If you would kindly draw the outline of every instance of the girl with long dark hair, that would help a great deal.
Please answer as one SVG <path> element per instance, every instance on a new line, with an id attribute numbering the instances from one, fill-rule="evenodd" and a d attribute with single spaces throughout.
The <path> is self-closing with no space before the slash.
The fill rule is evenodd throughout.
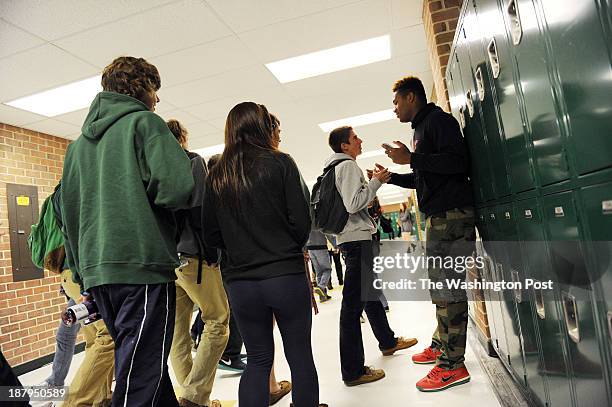
<path id="1" fill-rule="evenodd" d="M 243 102 L 232 108 L 228 115 L 225 130 L 225 148 L 218 163 L 211 169 L 207 184 L 203 216 L 206 243 L 224 250 L 226 255 L 222 271 L 234 313 L 244 340 L 248 356 L 247 367 L 241 378 L 239 392 L 240 407 L 263 407 L 269 404 L 268 380 L 274 357 L 273 318 L 277 321 L 283 340 L 285 355 L 291 369 L 293 386 L 292 393 L 294 407 L 318 407 L 318 379 L 311 348 L 311 294 L 304 268 L 303 251 L 310 229 L 309 194 L 295 163 L 289 155 L 279 151 L 271 117 L 265 106 L 250 102 Z"/>

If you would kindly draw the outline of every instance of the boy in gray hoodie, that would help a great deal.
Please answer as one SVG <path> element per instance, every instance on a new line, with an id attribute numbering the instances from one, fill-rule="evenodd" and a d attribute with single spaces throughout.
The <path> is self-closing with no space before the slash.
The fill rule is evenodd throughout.
<path id="1" fill-rule="evenodd" d="M 347 386 L 354 386 L 382 379 L 386 375 L 382 369 L 374 369 L 364 365 L 364 350 L 361 332 L 360 315 L 365 310 L 374 334 L 379 342 L 379 348 L 385 356 L 392 355 L 395 351 L 407 348 L 417 343 L 417 339 L 396 337 L 389 325 L 383 306 L 378 299 L 379 295 L 373 287 L 373 265 L 372 236 L 376 231 L 375 225 L 367 210 L 367 206 L 375 197 L 378 189 L 389 180 L 390 174 L 387 169 L 376 169 L 370 182 L 366 181 L 362 171 L 356 163 L 356 158 L 361 152 L 361 141 L 350 126 L 334 129 L 329 135 L 329 145 L 335 153 L 325 162 L 325 167 L 342 160 L 335 168 L 336 186 L 349 214 L 348 222 L 342 231 L 336 236 L 339 246 L 345 257 L 346 269 L 340 318 L 340 352 L 342 379 Z"/>

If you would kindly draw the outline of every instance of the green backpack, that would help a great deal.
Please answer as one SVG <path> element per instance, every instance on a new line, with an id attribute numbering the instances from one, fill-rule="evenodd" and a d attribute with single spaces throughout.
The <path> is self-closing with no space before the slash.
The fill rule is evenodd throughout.
<path id="1" fill-rule="evenodd" d="M 44 268 L 49 261 L 49 257 L 55 257 L 59 250 L 63 255 L 64 237 L 55 215 L 53 205 L 53 199 L 59 188 L 59 184 L 52 194 L 46 198 L 42 206 L 39 218 L 39 222 L 31 227 L 31 231 L 28 240 L 28 246 L 30 249 L 33 264 L 40 268 Z"/>

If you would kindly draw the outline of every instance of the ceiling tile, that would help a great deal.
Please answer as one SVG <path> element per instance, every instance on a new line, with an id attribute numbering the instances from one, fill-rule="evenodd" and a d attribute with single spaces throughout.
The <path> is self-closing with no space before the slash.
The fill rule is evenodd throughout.
<path id="1" fill-rule="evenodd" d="M 188 127 L 193 124 L 197 123 L 202 120 L 180 109 L 175 110 L 171 110 L 166 112 L 162 114 L 158 113 L 165 121 L 172 119 L 177 120 L 186 127 Z"/>
<path id="2" fill-rule="evenodd" d="M 428 50 L 427 42 L 423 24 L 413 26 L 395 30 L 391 34 L 391 38 L 392 56 L 395 58 L 401 56 L 418 53 Z"/>
<path id="3" fill-rule="evenodd" d="M 230 26 L 234 32 L 242 32 L 246 31 L 302 16 L 316 13 L 351 3 L 357 2 L 359 0 L 314 0 L 302 1 L 280 0 L 252 1 L 241 2 L 222 0 L 205 0 Z"/>
<path id="4" fill-rule="evenodd" d="M 72 125 L 53 119 L 46 119 L 39 122 L 31 123 L 23 127 L 31 130 L 36 131 L 42 132 L 54 136 L 66 138 L 68 135 L 72 135 L 80 132 L 80 126 L 76 126 Z"/>
<path id="5" fill-rule="evenodd" d="M 54 117 L 54 119 L 69 124 L 80 127 L 81 128 L 90 109 L 87 108 L 60 115 Z"/>
<path id="6" fill-rule="evenodd" d="M 50 44 L 46 44 L 2 59 L 0 66 L 0 87 L 2 93 L 0 102 L 6 102 L 17 98 L 53 88 L 57 86 L 93 76 L 99 72 L 97 68 L 82 61 L 62 50 Z"/>
<path id="7" fill-rule="evenodd" d="M 224 132 L 211 124 L 205 121 L 201 121 L 196 123 L 186 126 L 190 136 L 190 139 L 197 138 L 201 138 L 207 136 L 221 134 Z"/>
<path id="8" fill-rule="evenodd" d="M 393 28 L 399 28 L 422 23 L 423 0 L 392 0 L 393 20 Z"/>
<path id="9" fill-rule="evenodd" d="M 230 70 L 241 68 L 257 63 L 255 55 L 235 36 L 230 36 L 222 39 L 168 54 L 150 59 L 150 60 L 158 69 L 162 78 L 163 87 L 171 86 L 217 74 Z"/>
<path id="10" fill-rule="evenodd" d="M 202 136 L 195 134 L 191 135 L 189 141 L 189 149 L 193 150 L 213 146 L 224 143 L 224 137 L 223 132 L 219 131 L 219 132 L 212 134 Z"/>
<path id="11" fill-rule="evenodd" d="M 45 41 L 37 37 L 10 24 L 2 19 L 0 19 L 0 58 L 25 50 L 35 47 L 44 43 Z"/>
<path id="12" fill-rule="evenodd" d="M 249 67 L 231 71 L 176 86 L 168 87 L 162 87 L 159 92 L 161 100 L 167 100 L 171 103 L 181 108 L 195 105 L 214 100 L 236 95 L 242 96 L 250 92 L 261 89 L 270 88 L 274 86 L 280 86 L 271 73 L 263 66 L 257 65 Z"/>
<path id="13" fill-rule="evenodd" d="M 19 127 L 27 123 L 31 123 L 45 119 L 45 117 L 43 116 L 2 104 L 0 104 L 0 123 L 8 124 Z"/>
<path id="14" fill-rule="evenodd" d="M 390 0 L 367 0 L 341 7 L 268 26 L 255 30 L 238 34 L 241 40 L 266 62 L 271 62 L 312 52 L 330 48 L 386 34 L 391 31 L 391 11 Z"/>
<path id="15" fill-rule="evenodd" d="M 0 14 L 3 18 L 24 29 L 46 40 L 50 41 L 109 22 L 176 0 L 151 0 L 141 1 L 115 0 L 111 6 L 109 2 L 94 0 L 4 0 L 0 2 Z"/>
<path id="16" fill-rule="evenodd" d="M 217 18 L 213 12 L 202 1 L 186 0 L 170 4 L 149 10 L 136 15 L 82 32 L 55 42 L 60 47 L 99 67 L 104 67 L 119 55 L 128 55 L 149 58 L 162 55 L 224 37 L 232 34 L 225 24 Z"/>

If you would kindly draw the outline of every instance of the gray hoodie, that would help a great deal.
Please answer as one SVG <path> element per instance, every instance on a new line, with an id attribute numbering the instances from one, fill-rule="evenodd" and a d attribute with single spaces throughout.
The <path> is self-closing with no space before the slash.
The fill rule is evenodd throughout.
<path id="1" fill-rule="evenodd" d="M 337 235 L 337 243 L 340 244 L 348 242 L 364 240 L 371 240 L 372 236 L 376 230 L 374 223 L 367 210 L 368 204 L 375 198 L 377 190 L 383 185 L 378 179 L 374 178 L 368 183 L 365 178 L 361 169 L 353 158 L 346 154 L 342 153 L 334 153 L 325 163 L 325 167 L 341 159 L 350 159 L 339 164 L 335 167 L 336 185 L 346 208 L 349 213 L 349 218 L 347 223 L 342 232 Z"/>

